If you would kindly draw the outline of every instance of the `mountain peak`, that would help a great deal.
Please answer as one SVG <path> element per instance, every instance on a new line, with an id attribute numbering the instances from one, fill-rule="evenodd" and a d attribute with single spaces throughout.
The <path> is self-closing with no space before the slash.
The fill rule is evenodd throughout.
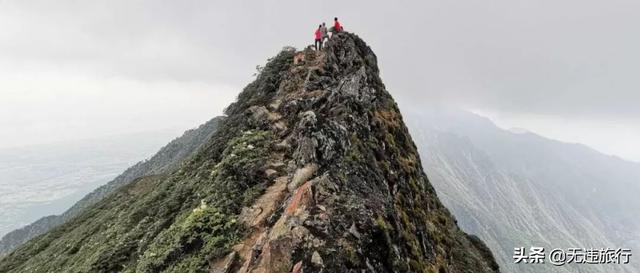
<path id="1" fill-rule="evenodd" d="M 257 80 L 244 90 L 236 103 L 228 108 L 229 116 L 248 117 L 247 123 L 260 130 L 273 131 L 277 139 L 273 142 L 287 168 L 256 202 L 261 213 L 248 209 L 243 210 L 238 219 L 250 219 L 254 231 L 227 256 L 217 262 L 219 268 L 235 268 L 241 272 L 287 272 L 291 268 L 304 268 L 306 272 L 324 270 L 339 272 L 361 269 L 382 272 L 489 272 L 497 271 L 497 266 L 490 252 L 479 239 L 466 235 L 458 229 L 454 219 L 439 201 L 422 170 L 419 157 L 396 104 L 380 79 L 376 56 L 363 40 L 351 33 L 342 32 L 332 37 L 321 51 L 287 49 L 271 60 Z M 261 217 L 273 218 L 271 224 Z"/>
<path id="2" fill-rule="evenodd" d="M 164 175 L 139 179 L 97 204 L 87 212 L 53 232 L 38 238 L 0 262 L 0 271 L 19 272 L 28 267 L 33 273 L 61 269 L 86 272 L 363 272 L 497 272 L 498 268 L 491 253 L 477 237 L 467 235 L 458 228 L 455 219 L 440 202 L 422 169 L 420 159 L 396 104 L 379 77 L 376 56 L 363 40 L 351 33 L 343 32 L 332 37 L 322 51 L 285 49 L 269 61 L 255 80 L 240 93 L 237 100 L 225 110 L 227 116 L 209 141 L 193 158 L 177 171 Z"/>

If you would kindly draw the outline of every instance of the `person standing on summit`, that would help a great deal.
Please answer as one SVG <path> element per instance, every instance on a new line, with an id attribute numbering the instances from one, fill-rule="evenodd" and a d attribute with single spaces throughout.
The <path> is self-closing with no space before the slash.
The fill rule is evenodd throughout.
<path id="1" fill-rule="evenodd" d="M 340 23 L 340 21 L 339 23 L 337 16 L 336 18 L 335 16 L 334 21 L 333 33 L 337 33 L 342 31 L 343 29 L 342 25 Z"/>
<path id="2" fill-rule="evenodd" d="M 318 29 L 315 32 L 315 47 L 316 51 L 321 50 L 322 48 L 322 30 L 321 32 L 322 25 L 319 25 Z"/>
<path id="3" fill-rule="evenodd" d="M 326 39 L 327 40 L 329 39 L 328 32 L 327 28 L 325 23 L 323 22 L 320 30 L 321 30 L 322 39 L 322 43 L 324 43 Z"/>

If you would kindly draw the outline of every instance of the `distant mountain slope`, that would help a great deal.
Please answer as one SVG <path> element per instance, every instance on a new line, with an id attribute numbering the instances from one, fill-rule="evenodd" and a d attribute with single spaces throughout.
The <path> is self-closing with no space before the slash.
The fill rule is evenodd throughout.
<path id="1" fill-rule="evenodd" d="M 464 230 L 476 234 L 488 244 L 505 272 L 639 272 L 640 264 L 632 260 L 632 264 L 618 267 L 598 265 L 582 265 L 575 267 L 546 265 L 541 267 L 529 265 L 514 265 L 513 260 L 513 247 L 545 246 L 548 252 L 554 248 L 582 247 L 607 248 L 625 247 L 637 251 L 640 246 L 640 220 L 637 216 L 640 208 L 640 165 L 602 154 L 581 145 L 565 143 L 548 139 L 529 133 L 514 133 L 498 128 L 488 120 L 470 113 L 452 110 L 423 110 L 412 112 L 406 115 L 408 125 L 423 156 L 423 164 L 443 202 L 450 208 Z"/>
<path id="2" fill-rule="evenodd" d="M 99 201 L 119 188 L 129 183 L 135 179 L 143 176 L 159 174 L 171 171 L 177 169 L 182 162 L 198 150 L 211 136 L 216 129 L 222 117 L 218 117 L 211 120 L 200 126 L 196 129 L 188 130 L 180 137 L 175 139 L 165 146 L 160 149 L 154 156 L 147 160 L 139 162 L 108 183 L 91 192 L 62 214 L 49 216 L 42 218 L 31 224 L 7 234 L 0 239 L 0 257 L 6 254 L 27 241 L 60 225 L 67 222 L 72 218 L 80 214 L 83 210 Z"/>
<path id="3" fill-rule="evenodd" d="M 151 156 L 178 134 L 176 130 L 167 129 L 71 141 L 64 141 L 20 147 L 4 148 L 0 150 L 0 238 L 12 231 L 25 226 L 47 215 L 61 214 L 88 193 L 112 180 L 128 168 L 140 160 Z"/>
<path id="4" fill-rule="evenodd" d="M 82 212 L 78 217 L 27 243 L 0 261 L 0 272 L 225 272 L 284 272 L 288 273 L 339 272 L 379 272 L 480 273 L 499 272 L 491 253 L 480 239 L 462 232 L 449 212 L 438 199 L 422 168 L 417 151 L 396 104 L 380 79 L 376 56 L 363 40 L 351 33 L 341 32 L 332 36 L 322 51 L 285 49 L 269 61 L 258 77 L 241 92 L 237 100 L 226 109 L 227 116 L 208 143 L 180 168 L 165 175 L 144 176 L 121 188 Z"/>
<path id="5" fill-rule="evenodd" d="M 176 135 L 176 131 L 167 129 L 150 132 L 144 132 L 91 139 L 74 140 L 20 147 L 4 148 L 0 149 L 0 216 L 0 238 L 11 231 L 24 226 L 46 215 L 61 214 L 84 196 L 96 188 L 108 182 L 141 159 L 149 157 Z"/>

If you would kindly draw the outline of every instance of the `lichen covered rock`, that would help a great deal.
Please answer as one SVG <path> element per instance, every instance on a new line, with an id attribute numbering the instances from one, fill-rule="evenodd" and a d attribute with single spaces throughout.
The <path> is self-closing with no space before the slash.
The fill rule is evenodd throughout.
<path id="1" fill-rule="evenodd" d="M 472 240 L 458 228 L 453 217 L 441 204 L 421 167 L 420 160 L 397 106 L 379 78 L 376 56 L 364 42 L 353 34 L 341 33 L 333 38 L 322 52 L 305 51 L 293 54 L 290 68 L 283 72 L 281 81 L 274 92 L 252 94 L 261 97 L 267 107 L 285 121 L 288 129 L 277 142 L 279 146 L 288 145 L 284 155 L 290 177 L 287 198 L 281 203 L 282 211 L 274 213 L 274 222 L 258 228 L 267 232 L 265 239 L 257 244 L 251 257 L 242 257 L 244 262 L 239 272 L 384 272 L 494 272 L 498 270 L 491 254 L 484 245 Z M 230 109 L 230 113 L 241 110 L 235 107 Z"/>

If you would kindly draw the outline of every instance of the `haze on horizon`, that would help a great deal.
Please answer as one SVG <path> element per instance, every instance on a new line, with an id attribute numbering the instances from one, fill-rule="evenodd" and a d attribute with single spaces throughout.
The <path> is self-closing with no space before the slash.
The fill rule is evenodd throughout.
<path id="1" fill-rule="evenodd" d="M 322 21 L 329 23 L 337 15 L 346 29 L 363 37 L 378 55 L 383 80 L 402 108 L 417 108 L 436 104 L 466 109 L 489 117 L 503 128 L 520 127 L 554 139 L 585 144 L 605 153 L 640 162 L 640 84 L 636 71 L 640 59 L 638 34 L 640 2 L 629 0 L 595 1 L 562 0 L 524 1 L 396 1 L 321 1 L 140 1 L 15 1 L 0 1 L 0 128 L 0 148 L 73 140 L 172 128 L 189 129 L 219 114 L 251 79 L 257 65 L 261 65 L 286 44 L 302 48 L 312 43 L 314 28 Z"/>

